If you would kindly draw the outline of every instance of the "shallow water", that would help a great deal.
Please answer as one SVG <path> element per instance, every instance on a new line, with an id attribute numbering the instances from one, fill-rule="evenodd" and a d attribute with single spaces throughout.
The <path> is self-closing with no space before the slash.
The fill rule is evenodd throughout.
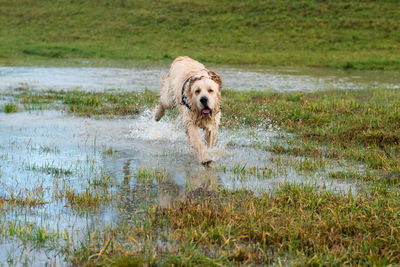
<path id="1" fill-rule="evenodd" d="M 332 89 L 357 89 L 374 87 L 385 88 L 400 88 L 400 72 L 364 71 L 349 71 L 329 69 L 305 68 L 260 68 L 256 67 L 236 68 L 218 65 L 207 66 L 221 75 L 225 88 L 237 90 L 274 90 L 282 92 L 289 91 L 310 91 Z M 160 77 L 168 71 L 168 65 L 160 66 L 146 66 L 130 68 L 104 68 L 84 67 L 80 68 L 46 67 L 0 67 L 0 91 L 17 88 L 21 86 L 39 90 L 51 89 L 56 90 L 73 90 L 102 91 L 106 89 L 115 89 L 131 91 L 142 90 L 146 88 L 158 91 L 160 87 Z"/>
<path id="2" fill-rule="evenodd" d="M 0 198 L 7 199 L 17 196 L 23 197 L 36 195 L 44 204 L 30 207 L 5 205 L 0 223 L 4 229 L 8 229 L 13 225 L 28 225 L 32 232 L 41 227 L 50 232 L 59 233 L 63 239 L 68 232 L 69 246 L 77 245 L 85 235 L 103 227 L 121 224 L 132 219 L 132 215 L 142 211 L 145 206 L 155 203 L 164 207 L 173 201 L 184 197 L 186 193 L 199 188 L 214 190 L 218 188 L 237 189 L 247 188 L 258 194 L 271 191 L 280 184 L 288 182 L 307 183 L 341 192 L 354 191 L 356 187 L 352 181 L 340 181 L 327 178 L 329 170 L 342 168 L 341 163 L 333 162 L 316 172 L 298 171 L 295 166 L 303 158 L 278 156 L 264 150 L 263 145 L 280 138 L 278 132 L 258 129 L 244 129 L 236 131 L 221 130 L 216 148 L 209 151 L 214 161 L 210 167 L 200 166 L 194 152 L 187 142 L 183 127 L 179 121 L 166 118 L 159 122 L 152 120 L 154 111 L 147 110 L 135 119 L 97 120 L 70 116 L 58 111 L 35 111 L 10 114 L 0 113 Z M 65 265 L 63 254 L 44 246 L 35 247 L 36 242 L 23 242 L 14 236 L 6 236 L 0 243 L 0 260 L 12 259 L 30 265 L 42 266 L 47 264 Z M 67 191 L 81 193 L 89 189 L 102 195 L 110 195 L 113 199 L 93 209 L 79 209 L 67 201 L 63 196 Z M 165 180 L 142 181 L 137 174 L 141 168 L 167 174 Z M 100 186 L 95 183 L 102 177 L 110 177 L 107 185 Z M 248 172 L 252 169 L 259 171 L 255 173 Z M 32 233 L 26 233 L 31 239 Z"/>

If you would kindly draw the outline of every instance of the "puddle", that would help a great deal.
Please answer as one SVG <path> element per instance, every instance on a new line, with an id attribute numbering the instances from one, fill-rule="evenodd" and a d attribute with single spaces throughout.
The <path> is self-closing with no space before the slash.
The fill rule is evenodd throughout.
<path id="1" fill-rule="evenodd" d="M 157 204 L 163 206 L 200 187 L 214 190 L 218 188 L 237 189 L 247 188 L 257 193 L 269 191 L 286 182 L 309 183 L 336 191 L 354 191 L 356 186 L 349 181 L 340 181 L 326 178 L 329 170 L 340 167 L 335 163 L 315 172 L 299 171 L 295 164 L 303 158 L 277 156 L 264 150 L 261 146 L 277 139 L 277 132 L 256 129 L 235 131 L 220 130 L 216 148 L 209 151 L 215 161 L 211 167 L 200 166 L 194 152 L 187 142 L 183 127 L 178 121 L 165 119 L 159 122 L 152 120 L 154 111 L 148 109 L 135 119 L 97 120 L 70 116 L 58 111 L 44 111 L 22 112 L 11 114 L 0 113 L 0 190 L 2 199 L 25 198 L 36 199 L 43 204 L 30 206 L 0 204 L 3 213 L 0 225 L 6 234 L 0 243 L 0 259 L 13 263 L 41 266 L 46 265 L 65 265 L 63 254 L 59 251 L 64 246 L 74 247 L 84 235 L 110 225 L 114 226 L 132 220 L 132 215 L 139 213 L 148 205 Z M 67 194 L 82 194 L 91 190 L 92 194 L 106 199 L 101 204 L 89 209 L 80 209 L 68 200 Z M 39 242 L 44 228 L 49 242 Z M 56 239 L 58 250 L 51 250 L 52 238 Z M 157 174 L 155 179 L 145 179 L 146 173 Z"/>
<path id="2" fill-rule="evenodd" d="M 239 68 L 228 67 L 219 65 L 208 67 L 222 75 L 225 88 L 237 90 L 250 90 L 255 89 L 259 90 L 294 91 L 310 91 L 332 89 L 358 89 L 374 87 L 385 88 L 400 88 L 400 72 L 364 71 L 349 71 L 328 69 L 306 68 L 259 68 L 255 67 Z M 102 68 L 84 67 L 80 68 L 48 67 L 0 67 L 0 90 L 7 90 L 28 85 L 30 89 L 45 90 L 49 89 L 56 90 L 70 90 L 74 89 L 90 91 L 104 91 L 104 89 L 114 89 L 132 91 L 142 90 L 146 88 L 157 91 L 160 87 L 160 76 L 168 72 L 168 65 L 161 66 L 130 68 Z"/>

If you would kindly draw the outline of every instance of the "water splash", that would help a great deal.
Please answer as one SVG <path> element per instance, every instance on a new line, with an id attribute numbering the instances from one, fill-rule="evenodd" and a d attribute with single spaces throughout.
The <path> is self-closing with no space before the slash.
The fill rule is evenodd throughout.
<path id="1" fill-rule="evenodd" d="M 156 141 L 161 140 L 173 142 L 181 142 L 185 141 L 185 131 L 183 127 L 182 123 L 180 123 L 179 118 L 175 120 L 172 120 L 165 117 L 161 120 L 157 122 L 153 119 L 156 111 L 155 109 L 147 109 L 139 115 L 130 125 L 130 133 L 131 137 L 138 140 L 151 141 Z"/>

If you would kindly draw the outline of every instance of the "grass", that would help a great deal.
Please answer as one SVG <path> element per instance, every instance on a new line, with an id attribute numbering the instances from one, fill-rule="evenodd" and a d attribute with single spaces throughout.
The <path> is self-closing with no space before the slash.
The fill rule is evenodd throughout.
<path id="1" fill-rule="evenodd" d="M 264 194 L 258 197 L 247 191 L 222 191 L 207 198 L 188 199 L 166 208 L 151 208 L 137 225 L 114 229 L 106 234 L 115 233 L 113 237 L 113 248 L 99 255 L 100 244 L 77 251 L 72 259 L 75 264 L 80 265 L 86 262 L 87 266 L 139 261 L 152 265 L 246 265 L 269 264 L 298 265 L 379 265 L 395 264 L 399 262 L 400 237 L 398 212 L 400 208 L 398 201 L 399 190 L 390 190 L 385 187 L 376 187 L 366 194 L 347 195 L 318 190 L 312 186 L 288 184 L 281 186 L 274 195 Z"/>
<path id="2" fill-rule="evenodd" d="M 224 110 L 223 125 L 227 127 L 239 127 L 243 125 L 254 127 L 262 125 L 269 120 L 277 127 L 284 131 L 297 134 L 294 138 L 287 137 L 289 145 L 285 146 L 274 144 L 266 148 L 276 152 L 286 152 L 296 154 L 337 158 L 342 157 L 362 162 L 372 168 L 386 170 L 397 169 L 399 165 L 400 107 L 400 95 L 398 90 L 369 89 L 354 91 L 330 91 L 311 93 L 289 93 L 241 92 L 225 91 L 223 106 Z M 294 140 L 299 136 L 301 140 Z"/>
<path id="3" fill-rule="evenodd" d="M 103 0 L 94 2 L 86 0 L 80 1 L 58 2 L 18 0 L 13 2 L 2 0 L 0 4 L 0 63 L 10 65 L 25 65 L 42 63 L 63 64 L 69 60 L 93 59 L 98 64 L 109 61 L 113 62 L 134 60 L 159 61 L 168 61 L 180 55 L 189 55 L 201 61 L 217 63 L 331 67 L 348 69 L 400 70 L 399 42 L 400 14 L 396 1 L 316 1 L 312 0 L 292 1 L 287 0 L 249 1 L 187 1 L 142 1 L 124 0 L 111 2 Z"/>
<path id="4" fill-rule="evenodd" d="M 84 192 L 78 192 L 71 188 L 59 193 L 59 197 L 64 197 L 68 204 L 73 208 L 77 209 L 97 207 L 101 204 L 111 200 L 112 198 L 109 193 L 107 189 L 103 187 L 104 190 L 96 190 L 91 187 L 87 187 Z"/>
<path id="5" fill-rule="evenodd" d="M 155 182 L 159 183 L 157 184 L 163 183 L 166 181 L 167 177 L 165 169 L 161 171 L 157 171 L 156 169 L 149 169 L 144 167 L 140 167 L 133 175 L 137 180 L 139 183 L 146 184 L 150 184 Z"/>
<path id="6" fill-rule="evenodd" d="M 69 169 L 67 169 L 56 167 L 50 166 L 47 164 L 43 166 L 31 165 L 26 166 L 26 169 L 31 171 L 40 172 L 53 175 L 54 176 L 58 177 L 63 175 L 65 176 L 69 176 L 73 174 L 73 171 Z"/>
<path id="7" fill-rule="evenodd" d="M 56 242 L 58 238 L 59 238 L 63 235 L 57 232 L 49 232 L 44 225 L 40 225 L 40 226 L 30 223 L 23 224 L 12 221 L 8 221 L 7 225 L 7 229 L 3 228 L 3 232 L 6 232 L 9 237 L 16 237 L 20 239 L 23 243 L 30 242 L 34 243 L 36 247 L 45 247 L 46 243 L 52 242 Z"/>
<path id="8" fill-rule="evenodd" d="M 24 207 L 28 207 L 41 206 L 46 204 L 47 203 L 44 199 L 43 194 L 43 186 L 38 186 L 37 188 L 31 189 L 21 190 L 18 192 L 11 191 L 9 192 L 9 196 L 0 196 L 0 203 L 6 203 L 10 205 L 19 205 Z"/>
<path id="9" fill-rule="evenodd" d="M 32 110 L 54 108 L 60 108 L 60 104 L 64 105 L 68 111 L 81 116 L 106 116 L 110 117 L 115 116 L 129 116 L 133 117 L 145 108 L 155 105 L 156 101 L 158 100 L 155 93 L 149 90 L 145 90 L 139 93 L 135 92 L 117 93 L 108 92 L 93 93 L 78 91 L 55 91 L 37 92 L 25 90 L 14 96 L 17 97 L 26 110 Z"/>
<path id="10" fill-rule="evenodd" d="M 18 106 L 14 103 L 10 103 L 6 104 L 3 108 L 3 111 L 6 113 L 13 113 L 18 112 Z"/>

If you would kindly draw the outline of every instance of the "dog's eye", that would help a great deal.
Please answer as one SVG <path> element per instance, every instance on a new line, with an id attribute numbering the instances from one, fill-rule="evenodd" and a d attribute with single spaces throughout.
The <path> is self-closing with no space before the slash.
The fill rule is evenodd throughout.
<path id="1" fill-rule="evenodd" d="M 208 88 L 208 92 L 211 93 L 213 92 L 213 89 L 210 88 L 209 90 Z"/>
<path id="2" fill-rule="evenodd" d="M 201 90 L 200 89 L 196 89 L 195 92 L 197 94 L 199 94 Z"/>

